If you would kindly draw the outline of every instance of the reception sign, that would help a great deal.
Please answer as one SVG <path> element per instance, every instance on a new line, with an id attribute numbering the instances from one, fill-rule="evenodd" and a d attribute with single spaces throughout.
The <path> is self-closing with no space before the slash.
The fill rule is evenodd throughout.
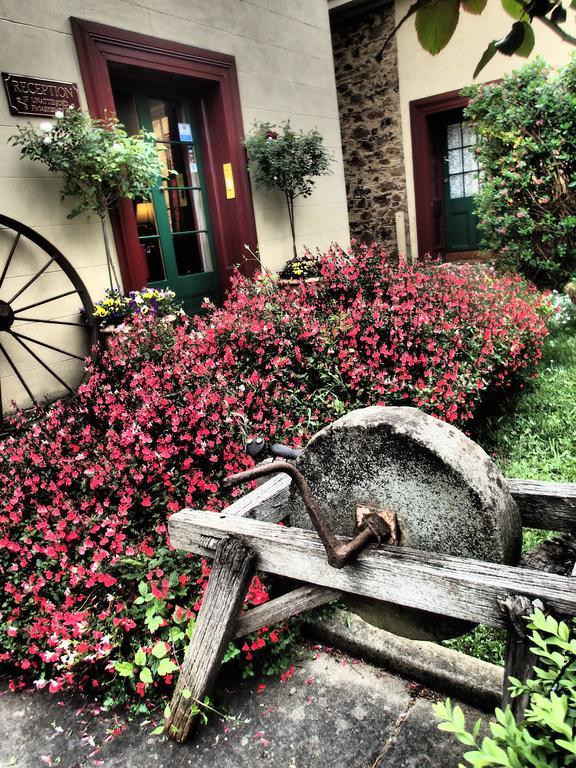
<path id="1" fill-rule="evenodd" d="M 10 73 L 2 73 L 2 77 L 6 91 L 10 112 L 14 115 L 45 117 L 52 117 L 57 110 L 65 110 L 70 106 L 80 108 L 78 84 L 70 82 L 52 80 Z"/>

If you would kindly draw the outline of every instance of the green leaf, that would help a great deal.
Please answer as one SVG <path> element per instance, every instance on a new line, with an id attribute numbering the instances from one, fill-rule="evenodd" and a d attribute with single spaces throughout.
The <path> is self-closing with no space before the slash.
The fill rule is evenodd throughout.
<path id="1" fill-rule="evenodd" d="M 143 667 L 140 672 L 139 677 L 140 681 L 148 684 L 152 683 L 153 679 L 151 671 L 148 667 Z"/>
<path id="2" fill-rule="evenodd" d="M 424 49 L 433 55 L 438 54 L 449 42 L 455 30 L 459 20 L 460 0 L 437 0 L 435 2 L 417 12 L 415 24 L 419 42 Z"/>
<path id="3" fill-rule="evenodd" d="M 162 734 L 164 730 L 164 726 L 162 725 L 160 725 L 158 726 L 152 730 L 151 735 L 158 735 Z"/>
<path id="4" fill-rule="evenodd" d="M 525 13 L 522 3 L 517 0 L 501 0 L 502 7 L 510 16 L 516 20 L 520 20 Z"/>
<path id="5" fill-rule="evenodd" d="M 482 13 L 486 6 L 488 0 L 462 0 L 461 4 L 463 9 L 468 12 L 474 14 L 478 15 Z"/>
<path id="6" fill-rule="evenodd" d="M 169 659 L 163 658 L 159 663 L 157 671 L 160 676 L 164 676 L 178 670 L 178 665 Z"/>
<path id="7" fill-rule="evenodd" d="M 186 689 L 181 690 L 181 694 L 182 698 L 186 700 L 190 699 L 192 695 L 190 690 Z"/>
<path id="8" fill-rule="evenodd" d="M 497 51 L 496 46 L 496 41 L 492 41 L 484 52 L 474 71 L 473 78 L 475 79 L 482 70 L 490 61 L 493 58 Z"/>
<path id="9" fill-rule="evenodd" d="M 152 649 L 152 654 L 155 658 L 160 659 L 164 658 L 167 652 L 166 645 L 164 641 L 158 641 Z"/>
<path id="10" fill-rule="evenodd" d="M 128 677 L 132 675 L 134 670 L 134 667 L 132 663 L 123 661 L 118 661 L 113 664 L 115 669 L 122 677 Z"/>
<path id="11" fill-rule="evenodd" d="M 524 32 L 524 38 L 522 43 L 516 51 L 516 55 L 526 58 L 531 54 L 535 44 L 535 38 L 532 26 L 529 22 L 525 21 L 523 22 Z"/>
<path id="12" fill-rule="evenodd" d="M 136 665 L 141 667 L 146 665 L 146 654 L 143 650 L 142 648 L 139 648 L 134 657 L 134 662 Z"/>

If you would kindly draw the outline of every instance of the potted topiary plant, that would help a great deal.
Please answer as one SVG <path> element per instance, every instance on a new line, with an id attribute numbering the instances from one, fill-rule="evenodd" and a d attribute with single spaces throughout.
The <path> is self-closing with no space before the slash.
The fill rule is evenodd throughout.
<path id="1" fill-rule="evenodd" d="M 294 202 L 297 197 L 309 197 L 313 191 L 315 177 L 329 173 L 329 168 L 332 158 L 323 143 L 322 137 L 318 131 L 312 130 L 306 132 L 293 130 L 288 121 L 278 126 L 268 123 L 254 123 L 252 135 L 243 142 L 247 151 L 252 177 L 256 185 L 279 190 L 284 194 L 287 206 L 292 238 L 293 257 L 297 259 L 294 213 Z"/>
<path id="2" fill-rule="evenodd" d="M 105 219 L 108 211 L 113 208 L 123 199 L 149 199 L 150 187 L 158 181 L 162 168 L 152 134 L 142 131 L 131 137 L 116 118 L 97 120 L 72 107 L 64 112 L 57 110 L 53 122 L 42 122 L 37 130 L 32 124 L 18 127 L 18 132 L 8 139 L 15 146 L 19 146 L 22 156 L 43 163 L 53 172 L 63 176 L 62 198 L 72 196 L 77 199 L 68 216 L 72 218 L 83 212 L 92 212 L 97 214 L 101 222 L 111 290 L 121 288 L 114 266 Z"/>

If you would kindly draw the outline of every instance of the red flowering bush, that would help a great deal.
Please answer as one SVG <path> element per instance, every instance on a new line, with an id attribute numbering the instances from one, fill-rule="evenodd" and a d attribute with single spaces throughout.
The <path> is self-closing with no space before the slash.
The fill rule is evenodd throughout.
<path id="1" fill-rule="evenodd" d="M 201 560 L 172 551 L 166 537 L 167 515 L 185 506 L 218 510 L 241 490 L 223 492 L 222 477 L 252 465 L 244 450 L 245 437 L 259 432 L 296 445 L 340 413 L 370 403 L 412 403 L 451 422 L 465 423 L 488 387 L 505 386 L 537 360 L 546 331 L 541 297 L 517 277 L 500 277 L 483 267 L 391 266 L 377 249 L 361 248 L 356 252 L 329 251 L 321 260 L 323 281 L 286 288 L 267 275 L 251 281 L 238 275 L 223 305 L 174 329 L 156 321 L 138 321 L 132 331 L 113 340 L 74 400 L 55 404 L 39 422 L 0 442 L 0 583 L 0 660 L 11 668 L 15 685 L 30 683 L 56 691 L 67 685 L 102 690 L 110 704 L 169 690 L 191 632 L 209 570 Z M 282 649 L 286 632 L 264 629 L 238 647 L 230 646 L 228 657 L 243 653 L 249 659 L 264 648 Z M 255 578 L 246 602 L 255 605 L 268 599 L 265 587 Z"/>

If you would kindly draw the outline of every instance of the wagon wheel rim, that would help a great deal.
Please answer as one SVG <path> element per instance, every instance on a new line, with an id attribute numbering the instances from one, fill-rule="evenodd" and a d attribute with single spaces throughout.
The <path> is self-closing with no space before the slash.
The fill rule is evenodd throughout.
<path id="1" fill-rule="evenodd" d="M 11 218 L 0 214 L 0 235 L 9 244 L 0 243 L 0 434 L 7 432 L 14 403 L 25 402 L 27 407 L 37 407 L 61 398 L 75 396 L 77 386 L 86 380 L 87 374 L 84 362 L 88 356 L 94 360 L 98 353 L 99 330 L 93 318 L 93 304 L 84 282 L 60 250 L 38 232 Z M 24 279 L 23 285 L 12 285 L 19 252 L 35 246 L 34 255 L 39 256 L 40 266 L 25 275 L 15 275 Z M 33 294 L 41 287 L 39 281 L 54 273 L 63 275 L 60 289 L 39 298 Z M 62 310 L 65 314 L 57 315 L 64 299 L 69 305 L 75 295 L 84 314 L 84 321 L 80 311 Z M 66 335 L 65 340 L 46 338 L 46 331 L 58 329 Z M 71 361 L 78 361 L 72 373 L 61 369 Z M 38 383 L 38 373 L 42 376 L 43 385 Z M 54 354 L 61 356 L 57 361 L 53 361 Z M 20 394 L 20 398 L 14 397 L 15 392 Z M 45 335 L 39 339 L 39 332 Z M 11 387 L 6 386 L 11 379 Z"/>

